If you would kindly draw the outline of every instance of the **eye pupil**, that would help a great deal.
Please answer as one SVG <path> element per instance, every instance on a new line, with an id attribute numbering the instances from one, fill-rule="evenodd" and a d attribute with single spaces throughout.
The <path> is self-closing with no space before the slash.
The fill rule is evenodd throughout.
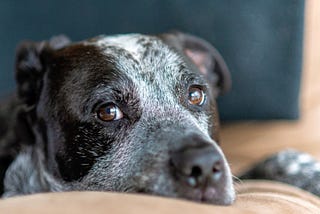
<path id="1" fill-rule="evenodd" d="M 191 87 L 189 90 L 189 95 L 188 99 L 190 104 L 195 105 L 201 106 L 205 101 L 205 94 L 203 90 L 197 87 Z"/>
<path id="2" fill-rule="evenodd" d="M 193 91 L 195 92 L 191 92 L 189 95 L 190 97 L 190 101 L 193 102 L 199 102 L 200 99 L 201 101 L 201 93 L 198 91 Z"/>

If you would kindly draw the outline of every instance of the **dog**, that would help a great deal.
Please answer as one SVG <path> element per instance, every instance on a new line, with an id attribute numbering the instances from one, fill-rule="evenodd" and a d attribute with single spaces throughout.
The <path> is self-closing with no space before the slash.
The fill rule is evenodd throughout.
<path id="1" fill-rule="evenodd" d="M 16 77 L 17 89 L 15 94 L 1 105 L 0 116 L 4 122 L 0 127 L 1 189 L 3 197 L 44 192 L 70 191 L 75 190 L 132 192 L 171 197 L 222 205 L 231 205 L 235 199 L 235 194 L 231 172 L 225 157 L 219 146 L 219 122 L 216 97 L 230 88 L 231 80 L 227 65 L 217 50 L 206 41 L 195 36 L 179 32 L 171 32 L 158 35 L 127 34 L 123 35 L 101 36 L 78 42 L 71 42 L 66 36 L 58 36 L 43 42 L 24 42 L 17 48 L 16 65 Z"/>

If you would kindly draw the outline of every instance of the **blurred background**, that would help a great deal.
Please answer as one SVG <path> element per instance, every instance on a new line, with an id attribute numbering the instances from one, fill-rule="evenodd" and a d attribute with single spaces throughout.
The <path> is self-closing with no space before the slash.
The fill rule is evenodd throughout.
<path id="1" fill-rule="evenodd" d="M 275 153 L 284 149 L 291 148 L 311 154 L 319 161 L 320 161 L 320 103 L 320 17 L 320 0 L 306 0 L 305 5 L 303 51 L 302 81 L 299 98 L 300 108 L 300 119 L 295 121 L 283 120 L 269 121 L 246 121 L 227 123 L 223 123 L 222 131 L 221 133 L 223 150 L 227 156 L 232 168 L 232 172 L 236 174 L 243 171 L 259 161 Z"/>
<path id="2" fill-rule="evenodd" d="M 302 67 L 305 4 L 304 0 L 245 0 L 241 1 L 233 0 L 142 0 L 136 1 L 114 0 L 93 0 L 89 1 L 81 0 L 61 0 L 49 1 L 37 0 L 29 1 L 5 0 L 0 2 L 0 97 L 4 96 L 15 88 L 13 71 L 14 65 L 15 48 L 19 42 L 25 39 L 39 41 L 47 39 L 54 35 L 63 34 L 68 36 L 74 41 L 81 40 L 101 34 L 114 34 L 135 32 L 156 34 L 174 29 L 194 34 L 207 40 L 215 46 L 222 54 L 231 71 L 233 80 L 233 87 L 230 93 L 218 99 L 219 108 L 222 120 L 275 119 L 297 119 L 300 114 L 300 106 L 299 102 Z"/>

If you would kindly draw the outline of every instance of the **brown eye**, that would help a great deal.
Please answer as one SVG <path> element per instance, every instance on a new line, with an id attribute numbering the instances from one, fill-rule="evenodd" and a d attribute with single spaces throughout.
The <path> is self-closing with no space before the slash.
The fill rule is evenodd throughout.
<path id="1" fill-rule="evenodd" d="M 191 86 L 189 89 L 189 91 L 188 100 L 191 105 L 196 105 L 200 106 L 204 104 L 206 100 L 206 95 L 204 91 L 199 87 L 195 86 Z"/>
<path id="2" fill-rule="evenodd" d="M 103 121 L 111 121 L 118 120 L 123 118 L 123 114 L 119 107 L 114 104 L 110 103 L 112 104 L 105 104 L 99 107 L 96 113 L 98 118 Z"/>

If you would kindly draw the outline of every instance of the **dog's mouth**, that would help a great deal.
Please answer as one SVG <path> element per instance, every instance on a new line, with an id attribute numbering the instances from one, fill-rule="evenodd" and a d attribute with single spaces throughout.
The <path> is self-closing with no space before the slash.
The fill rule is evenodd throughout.
<path id="1" fill-rule="evenodd" d="M 191 201 L 210 204 L 223 205 L 230 205 L 234 200 L 234 194 L 232 182 L 229 182 L 229 177 L 227 173 L 222 173 L 220 176 L 219 182 L 215 182 L 208 177 L 201 182 L 193 179 L 192 180 L 192 176 L 187 177 L 176 172 L 172 171 L 167 171 L 165 172 L 153 174 L 152 179 L 150 179 L 146 182 L 142 183 L 138 182 L 135 187 L 130 188 L 130 192 L 166 197 L 171 198 L 183 199 Z M 173 170 L 173 167 L 171 167 L 166 170 Z M 135 179 L 140 180 L 140 175 Z M 167 176 L 160 176 L 164 174 Z M 189 175 L 193 175 L 192 173 Z"/>
<path id="2" fill-rule="evenodd" d="M 154 195 L 167 197 L 174 198 L 184 199 L 197 202 L 215 204 L 223 205 L 227 205 L 230 203 L 226 202 L 227 203 L 223 202 L 223 197 L 219 198 L 218 194 L 218 190 L 213 187 L 199 188 L 195 188 L 183 187 L 181 191 L 181 192 L 172 193 L 166 192 L 168 193 L 158 193 L 149 189 L 143 188 L 138 189 L 136 192 L 138 193 L 150 195 Z"/>
<path id="3" fill-rule="evenodd" d="M 215 189 L 211 187 L 204 189 L 198 189 L 194 191 L 194 197 L 192 199 L 196 201 L 203 202 L 212 202 L 214 199 L 217 193 Z"/>

